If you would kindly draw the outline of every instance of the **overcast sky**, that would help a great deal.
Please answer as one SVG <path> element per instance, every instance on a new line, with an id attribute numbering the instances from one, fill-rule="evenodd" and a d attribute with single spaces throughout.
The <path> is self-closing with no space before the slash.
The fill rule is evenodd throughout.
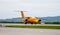
<path id="1" fill-rule="evenodd" d="M 60 16 L 60 0 L 0 0 L 0 19 L 12 18 L 21 17 L 20 13 L 19 12 L 15 12 L 15 11 L 20 10 L 20 12 L 23 8 L 24 11 L 28 11 L 29 12 L 25 12 L 25 16 L 30 16 L 30 15 L 39 17 L 43 17 L 54 16 Z"/>

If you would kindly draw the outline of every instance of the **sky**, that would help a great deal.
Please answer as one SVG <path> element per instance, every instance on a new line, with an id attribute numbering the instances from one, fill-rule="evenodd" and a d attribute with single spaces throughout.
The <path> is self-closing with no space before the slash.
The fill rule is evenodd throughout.
<path id="1" fill-rule="evenodd" d="M 15 12 L 19 10 L 19 11 L 23 10 L 28 12 L 25 12 L 25 16 L 28 17 L 26 16 L 31 16 L 42 17 L 55 16 L 60 16 L 60 0 L 0 0 L 0 19 L 4 19 L 11 18 L 21 17 L 21 13 L 19 12 Z"/>

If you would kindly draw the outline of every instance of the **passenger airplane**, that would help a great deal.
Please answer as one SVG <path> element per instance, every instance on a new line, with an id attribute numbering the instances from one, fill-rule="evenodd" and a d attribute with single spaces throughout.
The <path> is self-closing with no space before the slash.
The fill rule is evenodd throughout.
<path id="1" fill-rule="evenodd" d="M 28 23 L 35 24 L 41 23 L 41 19 L 40 19 L 36 17 L 31 16 L 27 17 L 25 17 L 23 9 L 21 12 L 22 20 L 26 25 Z"/>

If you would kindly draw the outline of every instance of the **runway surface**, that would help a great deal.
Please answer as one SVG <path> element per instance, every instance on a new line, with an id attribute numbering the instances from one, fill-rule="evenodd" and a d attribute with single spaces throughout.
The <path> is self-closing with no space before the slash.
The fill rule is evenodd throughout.
<path id="1" fill-rule="evenodd" d="M 0 27 L 0 35 L 60 35 L 60 30 L 56 29 L 34 29 L 28 28 L 30 29 L 26 28 L 10 28 L 4 27 Z"/>
<path id="2" fill-rule="evenodd" d="M 30 25 L 35 26 L 60 26 L 60 24 L 20 24 L 8 23 L 0 23 L 0 27 L 7 26 L 32 26 Z"/>

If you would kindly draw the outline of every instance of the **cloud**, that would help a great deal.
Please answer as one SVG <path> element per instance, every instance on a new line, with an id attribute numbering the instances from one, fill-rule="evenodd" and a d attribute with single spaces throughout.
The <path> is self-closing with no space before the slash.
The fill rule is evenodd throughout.
<path id="1" fill-rule="evenodd" d="M 27 16 L 32 15 L 35 16 L 40 16 L 38 17 L 44 16 L 42 17 L 49 16 L 59 16 L 60 14 L 60 0 L 0 0 L 0 17 L 6 18 L 14 17 L 21 16 L 19 13 L 13 12 L 14 11 L 20 9 L 21 12 L 22 9 L 26 10 L 30 11 L 24 14 Z M 7 15 L 7 13 L 8 13 L 8 14 Z M 28 14 L 29 15 L 27 15 L 27 14 Z M 9 15 L 10 15 L 10 16 L 9 17 Z M 3 17 L 3 16 L 4 16 L 5 17 Z"/>

